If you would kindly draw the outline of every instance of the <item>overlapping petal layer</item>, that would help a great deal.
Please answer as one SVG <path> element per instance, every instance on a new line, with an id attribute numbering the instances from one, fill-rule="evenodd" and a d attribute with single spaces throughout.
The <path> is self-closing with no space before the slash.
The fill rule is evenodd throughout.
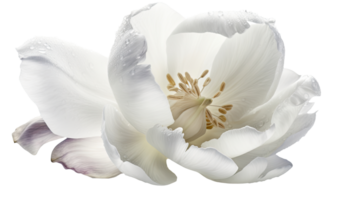
<path id="1" fill-rule="evenodd" d="M 107 59 L 99 54 L 84 49 L 57 39 L 41 37 L 30 40 L 17 49 L 20 57 L 22 58 L 20 81 L 23 87 L 29 96 L 35 103 L 39 109 L 41 116 L 45 121 L 51 131 L 61 136 L 75 138 L 99 136 L 101 121 L 101 116 L 104 105 L 114 103 L 115 101 L 110 88 L 107 76 Z"/>
<path id="2" fill-rule="evenodd" d="M 176 181 L 176 177 L 168 168 L 166 164 L 166 157 L 153 147 L 146 141 L 145 135 L 139 132 L 125 120 L 121 113 L 116 110 L 112 107 L 106 107 L 105 114 L 103 129 L 103 133 L 107 138 L 111 145 L 115 147 L 122 161 L 127 161 L 141 168 L 147 175 L 153 181 L 159 184 L 165 185 Z M 115 153 L 114 149 L 110 151 Z"/>
<path id="3" fill-rule="evenodd" d="M 71 139 L 67 139 L 62 142 L 56 146 L 52 153 L 51 158 L 52 162 L 56 162 L 60 163 L 67 169 L 71 169 L 78 173 L 86 175 L 93 178 L 109 178 L 117 176 L 121 173 L 115 165 L 111 161 L 107 154 L 104 146 L 103 141 L 100 137 L 90 137 L 92 138 Z"/>
<path id="4" fill-rule="evenodd" d="M 17 143 L 27 151 L 35 156 L 41 147 L 41 146 L 48 142 L 62 138 L 61 136 L 56 136 L 58 135 L 53 134 L 41 117 L 36 117 L 16 129 L 12 134 L 14 142 Z"/>

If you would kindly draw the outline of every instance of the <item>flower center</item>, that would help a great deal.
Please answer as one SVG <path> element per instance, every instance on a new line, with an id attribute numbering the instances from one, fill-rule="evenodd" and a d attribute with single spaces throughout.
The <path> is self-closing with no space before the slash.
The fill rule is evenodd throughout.
<path id="1" fill-rule="evenodd" d="M 182 126 L 184 134 L 185 141 L 192 141 L 205 134 L 207 129 L 220 128 L 225 129 L 224 122 L 226 122 L 225 114 L 232 109 L 233 105 L 222 105 L 224 106 L 211 105 L 214 99 L 219 97 L 224 90 L 225 86 L 225 82 L 221 83 L 219 91 L 212 97 L 208 98 L 201 96 L 201 94 L 205 87 L 210 84 L 211 80 L 208 76 L 203 84 L 202 90 L 198 85 L 199 80 L 204 78 L 209 73 L 206 69 L 198 79 L 193 79 L 189 73 L 185 71 L 185 77 L 180 73 L 177 74 L 180 81 L 177 88 L 176 83 L 170 74 L 167 74 L 167 80 L 169 81 L 168 90 L 175 92 L 175 94 L 167 96 L 170 101 L 170 107 L 175 123 L 168 127 L 174 129 Z M 217 109 L 220 114 L 219 116 L 211 113 L 210 109 Z M 211 107 L 209 110 L 207 106 Z"/>

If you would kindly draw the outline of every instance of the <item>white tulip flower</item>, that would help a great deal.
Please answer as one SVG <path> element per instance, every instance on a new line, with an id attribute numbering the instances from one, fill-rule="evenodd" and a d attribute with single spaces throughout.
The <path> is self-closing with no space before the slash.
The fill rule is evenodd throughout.
<path id="1" fill-rule="evenodd" d="M 307 113 L 313 105 L 310 99 L 321 94 L 317 81 L 312 76 L 301 76 L 290 70 L 284 68 L 284 43 L 272 20 L 266 19 L 248 11 L 226 12 L 208 12 L 186 19 L 164 4 L 150 4 L 126 16 L 116 35 L 116 39 L 108 59 L 96 53 L 56 39 L 40 37 L 29 41 L 17 49 L 22 60 L 20 81 L 26 92 L 37 105 L 41 115 L 18 128 L 13 134 L 14 141 L 32 154 L 36 154 L 40 147 L 47 142 L 66 137 L 52 152 L 52 161 L 62 163 L 65 167 L 94 178 L 110 178 L 122 173 L 148 183 L 165 186 L 176 181 L 176 175 L 167 167 L 166 160 L 170 159 L 181 166 L 198 172 L 208 179 L 225 183 L 248 183 L 262 181 L 282 175 L 293 166 L 290 162 L 277 156 L 278 152 L 299 141 L 314 124 L 316 113 Z"/>

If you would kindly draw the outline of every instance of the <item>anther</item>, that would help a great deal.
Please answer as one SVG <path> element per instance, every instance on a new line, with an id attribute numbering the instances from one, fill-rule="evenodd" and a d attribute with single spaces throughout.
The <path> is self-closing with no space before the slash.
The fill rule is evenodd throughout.
<path id="1" fill-rule="evenodd" d="M 208 74 L 209 70 L 205 70 L 200 77 L 201 78 L 203 78 Z"/>
<path id="2" fill-rule="evenodd" d="M 190 82 L 191 86 L 193 84 L 193 80 L 188 72 L 185 72 L 186 79 Z"/>
<path id="3" fill-rule="evenodd" d="M 224 130 L 225 127 L 222 123 L 218 122 L 218 126 L 219 128 L 223 128 Z"/>
<path id="4" fill-rule="evenodd" d="M 211 121 L 213 121 L 212 113 L 207 109 L 206 108 L 206 112 L 207 118 Z"/>
<path id="5" fill-rule="evenodd" d="M 219 108 L 218 111 L 223 114 L 226 114 L 227 112 L 225 109 L 221 108 Z"/>
<path id="6" fill-rule="evenodd" d="M 222 82 L 220 88 L 220 90 L 222 93 L 225 87 L 225 82 Z"/>
<path id="7" fill-rule="evenodd" d="M 226 105 L 220 106 L 223 108 L 228 111 L 229 110 L 231 110 L 233 106 L 234 105 L 228 104 L 230 105 Z"/>
<path id="8" fill-rule="evenodd" d="M 226 117 L 223 115 L 221 115 L 218 117 L 221 121 L 226 122 Z"/>
<path id="9" fill-rule="evenodd" d="M 176 85 L 175 81 L 174 80 L 169 73 L 168 75 L 167 73 L 167 77 L 166 75 L 168 82 L 169 80 L 170 85 L 174 85 L 172 86 Z"/>
<path id="10" fill-rule="evenodd" d="M 170 84 L 170 85 L 167 86 L 168 91 L 169 90 L 175 87 L 175 86 Z"/>
<path id="11" fill-rule="evenodd" d="M 185 84 L 181 83 L 179 83 L 179 87 L 184 91 L 187 93 L 189 93 L 189 92 Z"/>
<path id="12" fill-rule="evenodd" d="M 172 88 L 168 90 L 171 91 L 178 92 L 179 90 L 179 89 L 175 87 L 176 88 Z"/>
<path id="13" fill-rule="evenodd" d="M 185 84 L 187 84 L 187 80 L 186 79 L 181 73 L 178 73 L 178 76 L 181 82 Z"/>
<path id="14" fill-rule="evenodd" d="M 183 99 L 183 96 L 170 95 L 166 96 L 169 98 L 167 99 L 176 100 Z"/>
<path id="15" fill-rule="evenodd" d="M 211 82 L 211 78 L 209 76 L 205 81 L 203 85 L 203 87 L 205 87 Z"/>
<path id="16" fill-rule="evenodd" d="M 197 81 L 195 85 L 194 83 L 194 88 L 198 96 L 200 96 L 200 92 L 199 88 L 197 84 Z"/>
<path id="17" fill-rule="evenodd" d="M 211 126 L 206 126 L 206 129 L 210 129 L 209 130 L 213 128 L 212 124 Z"/>
<path id="18" fill-rule="evenodd" d="M 218 126 L 218 124 L 216 119 L 213 119 L 212 121 L 215 126 Z"/>
<path id="19" fill-rule="evenodd" d="M 213 97 L 214 98 L 216 98 L 220 96 L 221 92 L 217 92 Z"/>

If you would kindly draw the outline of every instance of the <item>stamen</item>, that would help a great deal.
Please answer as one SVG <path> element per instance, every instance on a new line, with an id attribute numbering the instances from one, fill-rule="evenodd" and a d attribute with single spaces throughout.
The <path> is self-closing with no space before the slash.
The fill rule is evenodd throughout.
<path id="1" fill-rule="evenodd" d="M 179 90 L 179 89 L 175 87 L 176 88 L 169 89 L 169 91 L 171 91 L 178 92 Z"/>
<path id="2" fill-rule="evenodd" d="M 199 88 L 197 84 L 197 81 L 195 85 L 194 83 L 194 88 L 198 96 L 200 96 L 201 93 L 200 92 Z M 196 79 L 195 78 L 195 80 L 196 80 Z"/>
<path id="3" fill-rule="evenodd" d="M 191 86 L 193 82 L 193 80 L 188 72 L 185 72 L 186 79 L 190 82 Z"/>
<path id="4" fill-rule="evenodd" d="M 203 78 L 208 74 L 209 70 L 205 70 L 200 77 L 201 78 Z"/>
<path id="5" fill-rule="evenodd" d="M 170 84 L 170 85 L 167 86 L 168 91 L 169 90 L 175 87 L 175 86 Z"/>
<path id="6" fill-rule="evenodd" d="M 181 82 L 185 84 L 187 84 L 187 80 L 186 79 L 181 73 L 178 73 L 178 76 Z"/>
<path id="7" fill-rule="evenodd" d="M 183 96 L 170 95 L 166 96 L 169 98 L 167 99 L 176 100 L 183 99 Z"/>
<path id="8" fill-rule="evenodd" d="M 179 83 L 179 87 L 184 91 L 189 94 L 189 92 L 185 84 L 181 83 Z"/>
<path id="9" fill-rule="evenodd" d="M 205 87 L 211 82 L 211 78 L 209 76 L 205 81 L 203 85 L 203 87 Z"/>
<path id="10" fill-rule="evenodd" d="M 222 123 L 218 122 L 218 126 L 219 128 L 223 128 L 224 130 L 225 127 Z"/>
<path id="11" fill-rule="evenodd" d="M 213 128 L 213 126 L 206 126 L 206 129 L 210 129 L 209 130 Z"/>
<path id="12" fill-rule="evenodd" d="M 206 106 L 205 107 L 211 104 L 212 103 L 212 99 L 206 98 L 208 99 L 206 99 L 202 102 L 202 106 Z"/>
<path id="13" fill-rule="evenodd" d="M 224 105 L 221 107 L 228 111 L 229 110 L 231 110 L 233 106 L 234 105 L 228 104 L 230 105 Z"/>
<path id="14" fill-rule="evenodd" d="M 212 121 L 215 126 L 218 126 L 218 124 L 216 119 L 213 119 Z"/>
<path id="15" fill-rule="evenodd" d="M 172 75 L 168 74 L 166 75 L 168 82 L 169 80 L 170 85 L 174 85 L 173 86 L 177 84 L 175 83 L 174 79 L 170 76 Z"/>
<path id="16" fill-rule="evenodd" d="M 223 115 L 221 115 L 218 117 L 221 121 L 226 122 L 226 117 Z"/>
<path id="17" fill-rule="evenodd" d="M 207 118 L 211 121 L 213 121 L 212 113 L 207 109 L 206 108 L 206 112 Z"/>
<path id="18" fill-rule="evenodd" d="M 222 93 L 225 87 L 225 82 L 222 82 L 220 88 L 220 90 Z"/>
<path id="19" fill-rule="evenodd" d="M 221 108 L 219 108 L 218 111 L 223 114 L 226 114 L 227 112 L 225 109 Z"/>
<path id="20" fill-rule="evenodd" d="M 210 122 L 210 120 L 206 118 L 206 122 Z M 207 115 L 206 116 L 207 118 Z"/>
<path id="21" fill-rule="evenodd" d="M 214 98 L 216 98 L 220 96 L 221 92 L 217 92 L 213 97 Z"/>

